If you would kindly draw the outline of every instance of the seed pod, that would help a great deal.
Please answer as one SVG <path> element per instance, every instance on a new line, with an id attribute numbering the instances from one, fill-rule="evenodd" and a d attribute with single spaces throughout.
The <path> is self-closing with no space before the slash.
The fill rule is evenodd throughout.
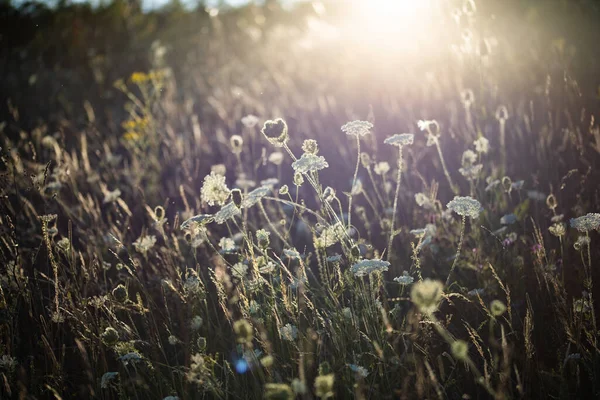
<path id="1" fill-rule="evenodd" d="M 270 143 L 278 147 L 283 147 L 289 138 L 288 135 L 288 128 L 286 123 L 283 119 L 279 118 L 275 120 L 268 120 L 265 122 L 261 132 Z"/>

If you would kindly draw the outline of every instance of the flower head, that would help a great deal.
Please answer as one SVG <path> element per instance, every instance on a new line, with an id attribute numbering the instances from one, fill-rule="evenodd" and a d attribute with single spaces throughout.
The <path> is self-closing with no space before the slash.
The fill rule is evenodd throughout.
<path id="1" fill-rule="evenodd" d="M 384 272 L 382 271 L 387 271 L 390 264 L 389 262 L 378 259 L 369 259 L 371 260 L 364 259 L 366 260 L 361 260 L 354 264 L 351 268 L 352 274 L 353 272 L 355 276 L 360 277 L 370 274 L 377 271 Z"/>
<path id="2" fill-rule="evenodd" d="M 489 141 L 485 137 L 481 136 L 474 142 L 475 148 L 478 153 L 482 153 L 484 154 L 488 153 L 489 149 Z"/>
<path id="3" fill-rule="evenodd" d="M 329 165 L 323 156 L 319 156 L 309 153 L 304 153 L 301 158 L 296 161 L 292 163 L 292 168 L 297 172 L 302 173 L 306 173 L 323 169 L 329 167 Z"/>
<path id="4" fill-rule="evenodd" d="M 213 171 L 204 178 L 204 182 L 201 191 L 201 199 L 211 206 L 225 204 L 230 195 L 230 191 L 227 186 L 225 180 L 225 176 L 219 174 Z"/>
<path id="5" fill-rule="evenodd" d="M 577 218 L 570 219 L 570 223 L 571 227 L 576 229 L 581 232 L 587 232 L 593 230 L 600 230 L 600 213 L 589 213 L 585 215 Z"/>
<path id="6" fill-rule="evenodd" d="M 473 218 L 477 218 L 482 210 L 480 202 L 468 196 L 464 197 L 456 196 L 447 204 L 447 208 L 462 216 L 467 216 Z"/>
<path id="7" fill-rule="evenodd" d="M 275 146 L 279 147 L 283 147 L 288 140 L 288 128 L 286 123 L 282 118 L 278 118 L 275 120 L 267 120 L 264 125 L 261 131 L 262 133 L 269 142 Z"/>
<path id="8" fill-rule="evenodd" d="M 383 143 L 388 144 L 394 146 L 401 147 L 413 144 L 414 140 L 414 134 L 404 133 L 402 134 L 396 134 L 392 136 L 385 139 Z"/>
<path id="9" fill-rule="evenodd" d="M 201 226 L 205 225 L 213 221 L 214 219 L 212 215 L 208 214 L 201 214 L 194 216 L 186 220 L 180 225 L 180 230 L 184 230 L 191 227 L 193 223 L 194 224 L 197 224 Z"/>
<path id="10" fill-rule="evenodd" d="M 409 275 L 407 271 L 403 271 L 403 274 L 400 276 L 393 279 L 396 282 L 402 285 L 408 285 L 413 283 L 414 282 L 414 278 L 413 277 Z"/>
<path id="11" fill-rule="evenodd" d="M 414 285 L 411 291 L 411 300 L 417 307 L 420 311 L 426 314 L 430 314 L 436 311 L 443 294 L 443 282 L 426 279 L 419 282 Z"/>
<path id="12" fill-rule="evenodd" d="M 286 341 L 293 341 L 297 338 L 298 332 L 298 331 L 297 327 L 288 323 L 279 329 L 279 332 L 282 339 Z"/>
<path id="13" fill-rule="evenodd" d="M 241 119 L 242 124 L 248 128 L 252 128 L 258 124 L 259 120 L 257 116 L 250 114 L 248 115 L 247 115 Z"/>
<path id="14" fill-rule="evenodd" d="M 373 124 L 366 121 L 356 120 L 347 123 L 341 127 L 341 130 L 350 136 L 364 136 L 370 133 L 370 129 L 373 129 Z"/>
<path id="15" fill-rule="evenodd" d="M 217 224 L 222 224 L 229 219 L 234 217 L 240 214 L 240 209 L 232 202 L 231 202 L 221 208 L 221 210 L 214 214 L 214 219 Z"/>
<path id="16" fill-rule="evenodd" d="M 253 206 L 259 202 L 262 198 L 269 194 L 270 188 L 267 186 L 262 186 L 256 189 L 255 189 L 247 194 L 242 201 L 242 208 L 249 208 Z"/>

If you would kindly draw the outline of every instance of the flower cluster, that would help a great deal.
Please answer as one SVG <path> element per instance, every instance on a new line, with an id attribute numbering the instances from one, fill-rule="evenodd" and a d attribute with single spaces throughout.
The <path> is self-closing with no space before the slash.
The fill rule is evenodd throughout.
<path id="1" fill-rule="evenodd" d="M 373 124 L 366 121 L 356 120 L 347 123 L 341 127 L 341 130 L 348 135 L 351 136 L 363 137 L 370 133 L 370 131 L 373 127 Z"/>
<path id="2" fill-rule="evenodd" d="M 304 153 L 301 158 L 292 163 L 292 167 L 296 172 L 301 173 L 306 173 L 321 170 L 325 168 L 330 167 L 323 156 L 318 156 L 314 154 L 310 153 Z"/>
<path id="3" fill-rule="evenodd" d="M 581 232 L 588 232 L 592 230 L 600 230 L 600 213 L 589 213 L 585 215 L 577 218 L 570 219 L 570 223 L 571 227 L 576 229 Z"/>
<path id="4" fill-rule="evenodd" d="M 204 182 L 201 191 L 201 199 L 211 206 L 218 205 L 223 206 L 230 196 L 230 191 L 225 182 L 225 176 L 218 174 L 213 171 L 204 178 Z"/>
<path id="5" fill-rule="evenodd" d="M 371 259 L 369 260 L 361 260 L 356 263 L 351 267 L 351 271 L 355 276 L 360 277 L 368 275 L 374 272 L 379 272 L 388 271 L 388 267 L 391 266 L 389 262 L 378 259 Z"/>
<path id="6" fill-rule="evenodd" d="M 455 196 L 447 205 L 448 209 L 452 210 L 459 215 L 473 218 L 477 218 L 482 210 L 480 202 L 473 198 L 468 196 L 463 197 L 459 196 Z"/>

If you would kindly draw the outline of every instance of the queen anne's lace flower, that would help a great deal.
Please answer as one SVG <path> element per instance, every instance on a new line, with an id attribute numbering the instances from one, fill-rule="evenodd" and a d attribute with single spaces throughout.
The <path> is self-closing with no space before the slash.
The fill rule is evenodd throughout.
<path id="1" fill-rule="evenodd" d="M 402 134 L 396 134 L 392 136 L 385 139 L 383 143 L 388 144 L 394 146 L 402 147 L 408 145 L 412 145 L 414 141 L 414 134 L 404 133 Z"/>
<path id="2" fill-rule="evenodd" d="M 462 216 L 467 216 L 473 218 L 477 218 L 482 210 L 480 202 L 468 196 L 464 197 L 456 196 L 447 204 L 447 208 Z"/>
<path id="3" fill-rule="evenodd" d="M 413 277 L 409 275 L 407 271 L 403 271 L 403 275 L 394 278 L 393 280 L 398 283 L 402 285 L 408 285 L 413 283 L 414 282 L 414 278 Z"/>
<path id="4" fill-rule="evenodd" d="M 204 179 L 204 183 L 201 190 L 201 199 L 207 203 L 211 206 L 218 205 L 222 205 L 226 202 L 230 195 L 230 191 L 226 184 L 225 180 L 225 176 L 218 174 L 213 171 L 210 175 L 207 175 Z"/>
<path id="5" fill-rule="evenodd" d="M 301 158 L 296 161 L 292 163 L 292 167 L 296 172 L 301 173 L 306 173 L 323 169 L 329 167 L 329 165 L 323 156 L 319 156 L 312 154 L 308 153 L 304 153 Z"/>
<path id="6" fill-rule="evenodd" d="M 369 260 L 361 260 L 356 263 L 351 267 L 351 271 L 355 276 L 360 277 L 370 274 L 377 271 L 387 271 L 390 264 L 389 262 L 378 259 L 371 259 Z"/>
<path id="7" fill-rule="evenodd" d="M 356 120 L 347 123 L 341 127 L 341 130 L 350 136 L 364 136 L 370 133 L 370 129 L 373 129 L 373 124 L 369 122 L 365 121 Z"/>
<path id="8" fill-rule="evenodd" d="M 221 210 L 214 215 L 214 219 L 217 224 L 222 224 L 229 219 L 234 217 L 240 214 L 239 208 L 232 202 L 231 202 L 224 206 L 223 206 Z"/>
<path id="9" fill-rule="evenodd" d="M 589 213 L 585 215 L 577 218 L 570 219 L 570 223 L 571 227 L 576 229 L 581 232 L 587 232 L 593 230 L 600 230 L 600 213 Z"/>
<path id="10" fill-rule="evenodd" d="M 262 186 L 256 189 L 255 189 L 247 194 L 242 201 L 242 208 L 250 208 L 256 204 L 264 197 L 269 193 L 270 189 L 268 186 Z"/>
<path id="11" fill-rule="evenodd" d="M 340 223 L 336 223 L 335 225 L 329 226 L 324 229 L 321 233 L 319 237 L 315 239 L 315 246 L 319 248 L 326 248 L 331 246 L 337 243 L 344 234 L 345 227 Z"/>

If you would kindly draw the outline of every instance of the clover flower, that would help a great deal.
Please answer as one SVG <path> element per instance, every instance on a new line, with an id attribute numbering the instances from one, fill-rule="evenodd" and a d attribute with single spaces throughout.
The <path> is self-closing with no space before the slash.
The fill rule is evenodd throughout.
<path id="1" fill-rule="evenodd" d="M 373 128 L 373 124 L 366 121 L 357 120 L 346 123 L 342 126 L 341 130 L 350 136 L 363 137 L 371 132 L 369 130 Z"/>
<path id="2" fill-rule="evenodd" d="M 211 206 L 218 205 L 222 206 L 226 202 L 230 195 L 230 191 L 225 182 L 225 176 L 216 173 L 213 171 L 204 178 L 204 182 L 201 191 L 201 199 Z"/>
<path id="3" fill-rule="evenodd" d="M 447 208 L 453 211 L 459 215 L 473 218 L 477 218 L 482 210 L 480 202 L 468 196 L 464 197 L 459 196 L 455 196 L 453 200 L 452 200 L 447 204 Z"/>
<path id="4" fill-rule="evenodd" d="M 262 198 L 269 194 L 271 189 L 267 186 L 262 186 L 256 189 L 255 189 L 247 194 L 242 201 L 242 208 L 249 208 L 253 206 L 259 202 Z"/>
<path id="5" fill-rule="evenodd" d="M 286 341 L 293 341 L 297 338 L 298 332 L 298 331 L 297 327 L 288 323 L 279 329 L 279 332 L 282 339 Z"/>
<path id="6" fill-rule="evenodd" d="M 414 278 L 412 276 L 411 277 L 407 271 L 403 271 L 403 274 L 400 276 L 393 279 L 396 282 L 402 285 L 408 285 L 413 283 L 414 282 Z"/>
<path id="7" fill-rule="evenodd" d="M 232 202 L 231 202 L 221 208 L 221 210 L 214 214 L 214 221 L 218 224 L 222 224 L 226 221 L 240 214 L 240 209 Z"/>
<path id="8" fill-rule="evenodd" d="M 589 213 L 585 215 L 580 217 L 570 219 L 570 226 L 576 229 L 581 232 L 588 232 L 592 230 L 599 230 L 600 226 L 600 213 Z"/>
<path id="9" fill-rule="evenodd" d="M 402 147 L 408 145 L 412 145 L 414 142 L 414 135 L 409 133 L 405 133 L 401 134 L 396 134 L 390 137 L 389 137 L 384 140 L 384 144 L 392 145 L 393 146 Z"/>
<path id="10" fill-rule="evenodd" d="M 288 134 L 288 128 L 286 123 L 282 118 L 278 118 L 275 120 L 267 120 L 264 124 L 261 132 L 269 142 L 273 145 L 277 147 L 283 147 L 289 139 Z"/>
<path id="11" fill-rule="evenodd" d="M 302 173 L 304 174 L 310 172 L 321 170 L 325 168 L 329 167 L 329 165 L 325 160 L 324 156 L 319 156 L 309 153 L 304 153 L 301 158 L 297 160 L 292 163 L 292 168 L 298 173 Z"/>
<path id="12" fill-rule="evenodd" d="M 374 272 L 379 272 L 388 271 L 388 267 L 391 266 L 389 262 L 378 259 L 364 259 L 366 260 L 361 260 L 351 266 L 351 271 L 356 277 L 360 277 L 368 275 Z"/>
<path id="13" fill-rule="evenodd" d="M 436 311 L 441 300 L 444 286 L 442 282 L 426 279 L 419 282 L 414 285 L 411 291 L 411 300 L 420 311 L 426 314 L 430 314 Z"/>
<path id="14" fill-rule="evenodd" d="M 260 229 L 256 231 L 256 237 L 259 247 L 263 248 L 264 249 L 268 247 L 270 243 L 270 239 L 269 239 L 271 232 L 267 231 L 264 229 Z"/>

